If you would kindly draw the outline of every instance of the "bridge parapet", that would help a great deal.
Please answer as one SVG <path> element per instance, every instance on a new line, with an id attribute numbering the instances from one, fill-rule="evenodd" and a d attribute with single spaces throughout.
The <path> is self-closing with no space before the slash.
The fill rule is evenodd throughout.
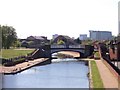
<path id="1" fill-rule="evenodd" d="M 85 48 L 85 46 L 83 45 L 69 45 L 69 48 Z"/>
<path id="2" fill-rule="evenodd" d="M 51 45 L 51 48 L 66 48 L 66 46 L 64 45 Z"/>
<path id="3" fill-rule="evenodd" d="M 85 48 L 85 45 L 69 45 L 68 47 L 65 45 L 51 45 L 51 48 Z"/>

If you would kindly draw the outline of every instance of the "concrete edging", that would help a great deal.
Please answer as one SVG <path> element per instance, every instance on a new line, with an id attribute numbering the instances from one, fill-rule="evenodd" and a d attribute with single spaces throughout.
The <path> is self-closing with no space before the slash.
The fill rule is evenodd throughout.
<path id="1" fill-rule="evenodd" d="M 91 66 L 91 61 L 89 61 L 89 87 L 92 88 L 93 88 L 93 83 L 92 79 Z"/>
<path id="2" fill-rule="evenodd" d="M 41 64 L 41 63 L 46 61 L 50 59 L 47 58 L 44 58 L 39 61 L 37 61 L 37 62 L 32 64 L 19 69 L 17 71 L 7 72 L 3 72 L 4 75 L 15 74 L 19 73 L 30 68 L 35 66 Z"/>

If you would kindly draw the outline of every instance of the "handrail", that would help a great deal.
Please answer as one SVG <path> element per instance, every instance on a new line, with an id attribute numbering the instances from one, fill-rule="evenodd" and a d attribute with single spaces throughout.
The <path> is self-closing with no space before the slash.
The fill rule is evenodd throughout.
<path id="1" fill-rule="evenodd" d="M 68 45 L 70 46 L 62 45 L 51 45 L 51 48 L 85 48 L 85 46 L 83 45 Z"/>

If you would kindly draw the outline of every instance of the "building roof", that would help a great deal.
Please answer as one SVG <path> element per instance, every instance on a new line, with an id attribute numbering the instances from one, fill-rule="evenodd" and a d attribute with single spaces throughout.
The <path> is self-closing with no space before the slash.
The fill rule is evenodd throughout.
<path id="1" fill-rule="evenodd" d="M 48 38 L 44 36 L 30 36 L 26 38 L 29 40 L 36 40 L 34 39 L 40 40 L 44 40 Z"/>
<path id="2" fill-rule="evenodd" d="M 75 40 L 66 35 L 59 35 L 55 38 L 54 38 L 53 42 L 58 42 L 56 41 L 62 38 L 60 37 L 65 38 L 63 39 L 67 42 L 69 42 L 69 44 L 77 44 L 73 41 Z"/>

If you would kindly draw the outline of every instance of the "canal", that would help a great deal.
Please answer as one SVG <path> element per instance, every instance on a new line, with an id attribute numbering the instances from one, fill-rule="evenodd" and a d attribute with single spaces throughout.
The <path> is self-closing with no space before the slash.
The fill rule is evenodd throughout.
<path id="1" fill-rule="evenodd" d="M 52 64 L 44 65 L 40 66 L 36 66 L 22 72 L 14 75 L 4 75 L 3 78 L 3 88 L 89 88 L 89 80 L 87 76 L 87 74 L 89 71 L 88 66 L 86 66 L 84 61 L 79 61 L 76 59 L 53 59 L 52 62 Z"/>

